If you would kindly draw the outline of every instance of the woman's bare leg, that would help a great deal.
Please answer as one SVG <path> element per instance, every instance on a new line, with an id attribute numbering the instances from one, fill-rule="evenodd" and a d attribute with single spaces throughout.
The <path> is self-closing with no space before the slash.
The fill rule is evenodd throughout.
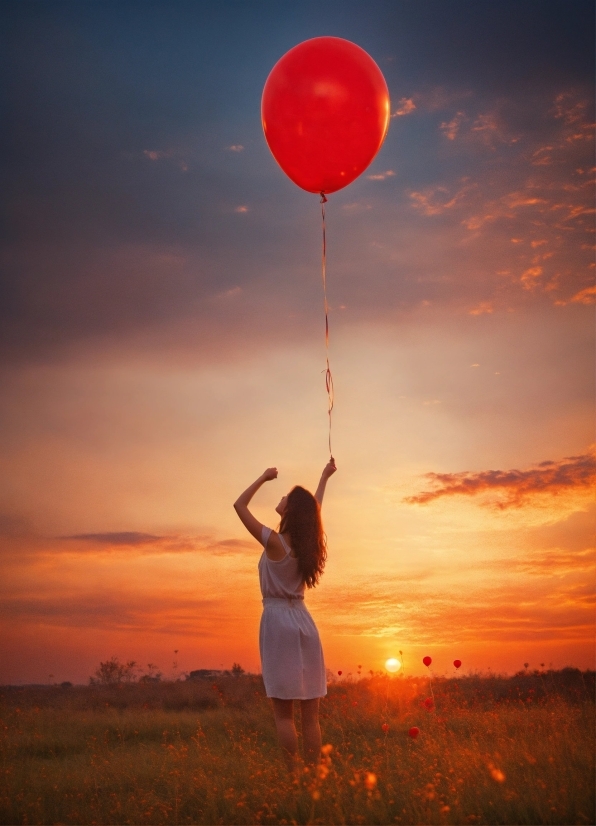
<path id="1" fill-rule="evenodd" d="M 273 710 L 277 732 L 278 740 L 283 752 L 287 767 L 290 772 L 294 772 L 297 749 L 297 734 L 294 722 L 293 705 L 293 700 L 284 700 L 276 698 L 272 698 Z"/>
<path id="2" fill-rule="evenodd" d="M 319 722 L 319 697 L 314 699 L 301 701 L 301 721 L 305 763 L 309 765 L 318 765 L 321 753 L 321 734 Z"/>

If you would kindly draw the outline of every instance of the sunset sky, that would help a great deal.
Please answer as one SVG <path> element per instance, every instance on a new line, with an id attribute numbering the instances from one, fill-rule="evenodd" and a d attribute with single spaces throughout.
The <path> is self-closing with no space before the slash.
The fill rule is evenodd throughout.
<path id="1" fill-rule="evenodd" d="M 233 662 L 258 672 L 259 549 L 231 508 L 238 494 L 269 465 L 281 471 L 253 500 L 256 517 L 275 527 L 277 500 L 298 482 L 313 490 L 328 456 L 319 202 L 287 179 L 268 150 L 260 124 L 260 96 L 270 69 L 288 49 L 305 39 L 327 34 L 354 40 L 376 60 L 388 81 L 392 116 L 386 142 L 368 170 L 327 202 L 328 290 L 335 396 L 333 448 L 339 470 L 329 483 L 323 513 L 330 551 L 325 575 L 306 600 L 321 632 L 327 666 L 345 673 L 381 669 L 386 658 L 403 652 L 405 673 L 418 674 L 428 653 L 437 672 L 450 674 L 456 657 L 467 670 L 513 672 L 524 667 L 594 667 L 595 522 L 594 373 L 594 10 L 592 0 L 389 0 L 269 2 L 258 0 L 35 2 L 2 3 L 2 249 L 0 450 L 0 683 L 85 681 L 109 657 L 155 664 L 167 676 L 197 668 L 229 668 Z"/>

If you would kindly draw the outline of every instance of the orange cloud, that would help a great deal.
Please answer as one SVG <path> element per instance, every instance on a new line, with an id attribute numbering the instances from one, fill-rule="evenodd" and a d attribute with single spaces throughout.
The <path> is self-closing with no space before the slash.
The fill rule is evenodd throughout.
<path id="1" fill-rule="evenodd" d="M 527 289 L 531 289 L 535 287 L 538 280 L 543 273 L 543 268 L 540 266 L 536 266 L 529 268 L 523 272 L 520 279 L 524 288 Z"/>
<path id="2" fill-rule="evenodd" d="M 440 128 L 443 133 L 448 139 L 453 141 L 457 136 L 460 129 L 461 125 L 465 118 L 464 112 L 459 111 L 450 121 L 442 122 Z"/>
<path id="3" fill-rule="evenodd" d="M 484 314 L 492 314 L 494 310 L 493 303 L 484 301 L 486 302 L 481 302 L 475 307 L 469 310 L 469 315 L 476 316 Z"/>
<path id="4" fill-rule="evenodd" d="M 413 504 L 425 504 L 441 497 L 459 495 L 474 496 L 488 492 L 498 493 L 503 497 L 498 500 L 485 503 L 500 509 L 521 506 L 534 496 L 542 494 L 556 495 L 569 490 L 585 489 L 596 482 L 596 456 L 594 452 L 566 458 L 559 461 L 546 461 L 528 470 L 522 471 L 516 469 L 508 471 L 492 470 L 475 473 L 466 471 L 457 473 L 430 473 L 425 476 L 435 488 L 409 497 L 403 501 Z"/>
<path id="5" fill-rule="evenodd" d="M 502 558 L 488 562 L 484 561 L 483 565 L 510 571 L 514 570 L 536 576 L 543 576 L 549 574 L 560 576 L 583 571 L 594 570 L 596 561 L 596 550 L 592 548 L 587 548 L 577 551 L 556 549 L 542 550 L 519 556 Z"/>
<path id="6" fill-rule="evenodd" d="M 148 159 L 153 162 L 170 159 L 174 159 L 181 170 L 185 172 L 188 171 L 188 163 L 181 155 L 180 151 L 174 150 L 147 150 L 143 150 L 143 155 Z"/>
<path id="7" fill-rule="evenodd" d="M 421 192 L 416 191 L 410 192 L 410 198 L 413 203 L 413 207 L 417 209 L 427 216 L 431 216 L 441 214 L 459 204 L 466 195 L 473 187 L 465 186 L 460 189 L 451 197 L 448 188 L 441 186 Z"/>
<path id="8" fill-rule="evenodd" d="M 577 303 L 588 304 L 592 304 L 596 302 L 596 284 L 580 291 L 569 300 L 572 302 Z"/>
<path id="9" fill-rule="evenodd" d="M 488 147 L 494 149 L 496 142 L 504 143 L 510 145 L 518 142 L 519 138 L 508 134 L 507 128 L 497 113 L 479 114 L 472 126 L 471 132 L 481 139 Z"/>
<path id="10" fill-rule="evenodd" d="M 367 178 L 370 180 L 384 180 L 388 177 L 393 177 L 396 173 L 392 170 L 387 170 L 386 172 L 377 174 L 368 175 Z"/>
<path id="11" fill-rule="evenodd" d="M 170 158 L 173 154 L 171 150 L 166 151 L 156 150 L 143 150 L 143 154 L 151 161 L 155 161 L 167 158 Z"/>
<path id="12" fill-rule="evenodd" d="M 402 97 L 399 102 L 399 106 L 391 116 L 393 118 L 409 114 L 417 108 L 415 102 L 410 98 Z"/>
<path id="13" fill-rule="evenodd" d="M 568 126 L 574 126 L 579 123 L 584 126 L 588 108 L 588 102 L 585 100 L 577 100 L 571 91 L 558 94 L 555 100 L 553 110 L 554 117 L 563 121 Z"/>

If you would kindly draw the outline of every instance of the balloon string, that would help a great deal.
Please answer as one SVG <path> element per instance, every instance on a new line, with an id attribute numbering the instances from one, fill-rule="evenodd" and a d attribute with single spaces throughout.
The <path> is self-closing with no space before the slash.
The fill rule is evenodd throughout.
<path id="1" fill-rule="evenodd" d="M 334 405 L 334 391 L 332 374 L 330 369 L 329 356 L 329 327 L 328 314 L 329 310 L 326 289 L 326 235 L 325 204 L 327 200 L 323 192 L 321 192 L 322 234 L 322 276 L 324 300 L 325 326 L 326 362 L 325 379 L 326 387 L 328 398 L 328 443 L 330 456 L 332 459 L 331 436 L 332 412 Z"/>

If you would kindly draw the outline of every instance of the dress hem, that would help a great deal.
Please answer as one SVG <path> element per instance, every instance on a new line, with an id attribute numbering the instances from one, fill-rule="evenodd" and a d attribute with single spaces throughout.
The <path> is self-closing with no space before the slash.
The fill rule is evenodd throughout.
<path id="1" fill-rule="evenodd" d="M 317 694 L 311 697 L 298 697 L 294 696 L 290 697 L 281 697 L 275 694 L 266 694 L 268 699 L 293 700 L 297 700 L 304 701 L 314 699 L 321 699 L 327 695 L 326 690 L 324 694 Z"/>

